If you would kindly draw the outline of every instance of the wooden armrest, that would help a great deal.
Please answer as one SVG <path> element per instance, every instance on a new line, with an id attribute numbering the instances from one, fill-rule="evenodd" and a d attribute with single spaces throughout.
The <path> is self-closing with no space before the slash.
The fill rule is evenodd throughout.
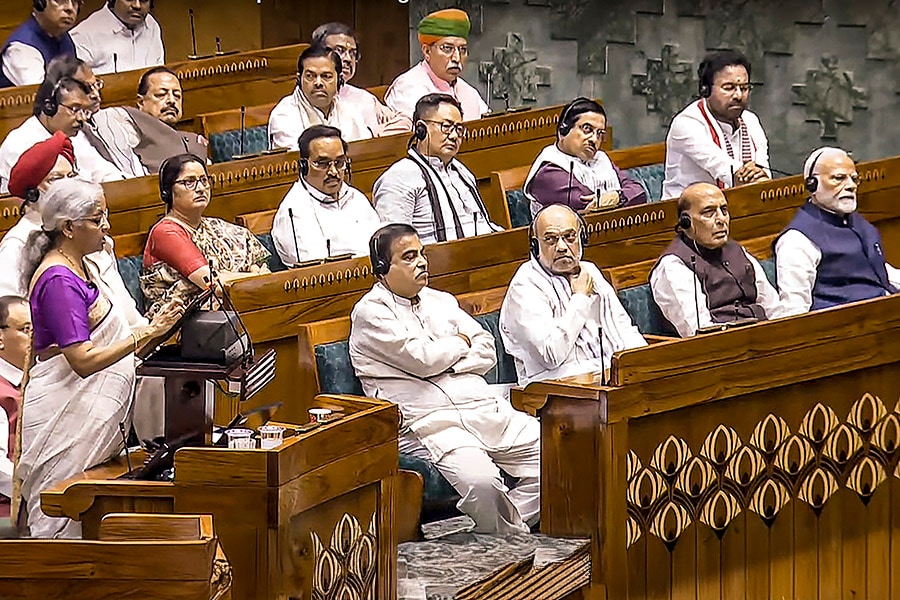
<path id="1" fill-rule="evenodd" d="M 112 513 L 103 517 L 100 527 L 98 539 L 102 541 L 166 540 L 178 540 L 191 541 L 200 540 L 203 527 L 202 517 L 197 515 L 178 515 L 126 513 Z"/>
<path id="2" fill-rule="evenodd" d="M 421 536 L 420 531 L 420 519 L 423 499 L 424 481 L 422 475 L 414 471 L 400 469 L 395 482 L 395 496 L 393 500 L 397 518 L 396 523 L 399 543 L 419 540 Z"/>
<path id="3" fill-rule="evenodd" d="M 653 334 L 644 334 L 643 336 L 648 343 L 653 344 L 668 341 L 680 339 L 681 338 L 669 336 L 665 336 Z"/>

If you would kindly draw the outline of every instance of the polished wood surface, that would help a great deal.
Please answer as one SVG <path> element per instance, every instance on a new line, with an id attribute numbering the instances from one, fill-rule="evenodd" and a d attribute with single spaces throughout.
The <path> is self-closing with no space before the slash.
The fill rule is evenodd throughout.
<path id="1" fill-rule="evenodd" d="M 206 512 L 213 515 L 221 542 L 234 568 L 234 598 L 257 598 L 316 597 L 330 586 L 340 586 L 349 577 L 358 577 L 377 598 L 395 598 L 396 546 L 394 487 L 397 474 L 397 434 L 399 419 L 396 405 L 360 398 L 322 395 L 316 405 L 337 410 L 344 417 L 288 439 L 275 450 L 237 450 L 218 448 L 183 448 L 176 453 L 174 482 L 138 482 L 110 478 L 125 471 L 121 459 L 91 470 L 42 494 L 42 509 L 48 514 L 81 520 L 85 538 L 97 537 L 103 515 L 138 510 L 166 513 Z M 349 561 L 351 551 L 356 557 L 346 570 L 334 566 Z"/>
<path id="2" fill-rule="evenodd" d="M 183 89 L 183 116 L 179 127 L 183 129 L 196 129 L 199 124 L 193 123 L 196 115 L 227 109 L 242 105 L 273 102 L 290 93 L 294 86 L 297 57 L 307 45 L 299 44 L 244 52 L 236 54 L 189 61 L 185 59 L 172 62 L 166 65 L 177 73 Z M 0 140 L 31 116 L 34 99 L 38 85 L 0 89 Z M 135 105 L 138 85 L 142 71 L 130 71 L 121 73 L 104 75 L 103 107 Z"/>
<path id="3" fill-rule="evenodd" d="M 221 550 L 209 516 L 183 515 L 176 519 L 163 515 L 136 514 L 132 515 L 110 515 L 101 525 L 102 535 L 95 541 L 67 540 L 0 540 L 0 596 L 6 600 L 53 600 L 67 598 L 86 600 L 156 599 L 163 600 L 224 600 L 231 597 L 230 565 Z"/>
<path id="4" fill-rule="evenodd" d="M 542 422 L 542 462 L 554 475 L 542 481 L 542 531 L 552 534 L 593 536 L 593 582 L 607 587 L 611 598 L 783 597 L 828 599 L 837 597 L 894 598 L 900 596 L 895 576 L 900 559 L 891 552 L 898 544 L 900 413 L 900 380 L 896 375 L 900 362 L 900 297 L 890 296 L 704 336 L 658 344 L 617 354 L 613 364 L 611 384 L 602 387 L 594 375 L 531 384 L 525 391 L 543 399 L 524 408 L 538 413 Z"/>

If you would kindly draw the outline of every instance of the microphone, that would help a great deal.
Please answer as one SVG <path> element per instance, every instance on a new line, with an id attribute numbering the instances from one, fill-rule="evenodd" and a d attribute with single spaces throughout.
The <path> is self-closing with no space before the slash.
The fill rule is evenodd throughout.
<path id="1" fill-rule="evenodd" d="M 568 181 L 566 205 L 571 208 L 570 198 L 572 189 L 573 178 L 574 164 L 574 160 L 570 162 L 570 168 Z"/>
<path id="2" fill-rule="evenodd" d="M 192 54 L 188 56 L 189 59 L 194 60 L 198 58 L 197 51 L 194 17 L 194 12 L 192 8 L 189 8 L 189 15 L 191 36 L 192 48 Z"/>
<path id="3" fill-rule="evenodd" d="M 696 272 L 696 255 L 691 255 L 691 268 L 694 274 L 695 279 L 698 280 L 694 284 L 694 296 L 695 308 L 696 326 L 696 330 L 695 335 L 699 334 L 700 329 L 699 310 L 699 304 L 698 297 L 697 286 L 699 282 L 699 278 Z"/>
<path id="4" fill-rule="evenodd" d="M 127 437 L 125 429 L 124 422 L 119 422 L 119 428 L 122 438 L 124 446 L 127 467 L 129 473 L 133 470 L 132 465 L 130 458 L 130 454 L 127 442 Z"/>
<path id="5" fill-rule="evenodd" d="M 508 92 L 504 92 L 503 98 L 505 105 L 505 111 L 509 111 L 510 109 L 509 94 Z"/>
<path id="6" fill-rule="evenodd" d="M 189 147 L 189 143 L 188 136 L 182 136 L 182 142 L 186 153 L 190 154 L 191 152 Z"/>
<path id="7" fill-rule="evenodd" d="M 113 59 L 114 73 L 118 73 L 117 65 L 117 61 L 118 57 L 117 58 L 117 53 L 113 53 Z"/>
<path id="8" fill-rule="evenodd" d="M 332 253 L 331 252 L 331 241 L 330 239 L 326 239 L 326 246 L 327 254 L 328 258 L 331 258 Z"/>
<path id="9" fill-rule="evenodd" d="M 293 211 L 290 206 L 288 209 L 288 214 L 295 248 L 296 256 L 296 262 L 299 263 L 301 259 L 300 258 L 299 246 L 298 242 L 297 233 L 295 228 L 294 221 Z M 330 255 L 330 240 L 326 240 L 328 243 L 329 253 Z"/>
<path id="10" fill-rule="evenodd" d="M 221 41 L 219 36 L 216 36 L 215 38 L 216 50 L 216 54 L 221 56 L 222 52 L 221 45 Z"/>
<path id="11" fill-rule="evenodd" d="M 604 360 L 603 345 L 603 329 L 601 324 L 598 328 L 599 333 L 600 347 L 601 373 L 601 385 L 606 386 L 608 382 L 606 377 Z M 602 308 L 601 310 L 600 316 L 602 320 Z"/>
<path id="12" fill-rule="evenodd" d="M 239 155 L 244 155 L 244 147 L 245 125 L 245 120 L 246 106 L 242 105 L 240 108 L 240 134 Z M 217 42 L 218 44 L 218 38 L 216 38 Z"/>

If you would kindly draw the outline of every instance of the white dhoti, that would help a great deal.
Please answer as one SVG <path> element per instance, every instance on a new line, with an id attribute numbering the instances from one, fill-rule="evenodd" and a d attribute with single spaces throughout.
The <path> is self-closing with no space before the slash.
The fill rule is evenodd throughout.
<path id="1" fill-rule="evenodd" d="M 113 457 L 123 448 L 119 424 L 124 423 L 127 430 L 130 425 L 135 378 L 134 355 L 130 354 L 103 370 L 84 378 L 75 373 L 64 356 L 60 354 L 44 361 L 39 361 L 31 368 L 30 377 L 25 389 L 22 413 L 22 451 L 16 475 L 22 480 L 22 496 L 27 503 L 28 523 L 32 536 L 40 538 L 80 538 L 81 524 L 68 519 L 47 517 L 41 510 L 40 492 Z M 93 329 L 90 338 L 93 345 L 102 347 L 129 336 L 129 329 L 122 310 L 112 304 L 109 312 Z M 105 301 L 102 293 L 97 302 Z"/>

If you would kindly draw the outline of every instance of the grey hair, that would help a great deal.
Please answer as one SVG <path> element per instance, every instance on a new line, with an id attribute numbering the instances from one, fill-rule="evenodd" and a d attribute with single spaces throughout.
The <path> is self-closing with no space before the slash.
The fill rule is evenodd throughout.
<path id="1" fill-rule="evenodd" d="M 99 185 L 72 178 L 66 178 L 52 183 L 46 192 L 42 193 L 40 210 L 42 222 L 42 230 L 30 233 L 23 250 L 22 263 L 23 269 L 21 274 L 23 287 L 28 288 L 35 273 L 48 252 L 57 245 L 64 225 L 68 222 L 88 218 L 94 213 L 104 197 L 103 188 Z"/>

